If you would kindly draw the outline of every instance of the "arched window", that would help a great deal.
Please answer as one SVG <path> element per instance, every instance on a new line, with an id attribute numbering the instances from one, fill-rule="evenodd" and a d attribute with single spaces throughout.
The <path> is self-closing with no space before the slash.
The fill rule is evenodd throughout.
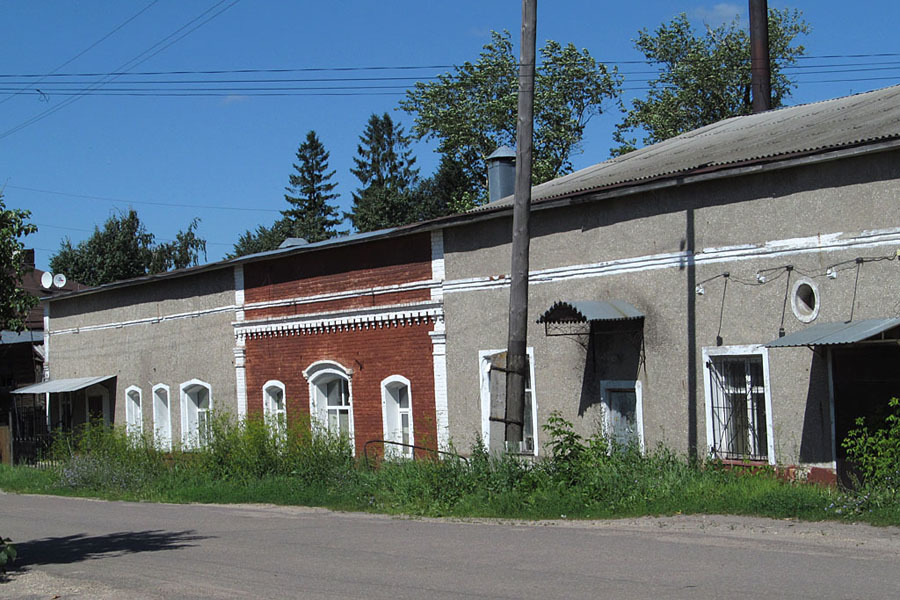
<path id="1" fill-rule="evenodd" d="M 154 436 L 156 444 L 163 450 L 171 450 L 171 420 L 170 397 L 170 390 L 168 386 L 163 384 L 159 384 L 153 387 L 153 404 Z"/>
<path id="2" fill-rule="evenodd" d="M 310 389 L 310 412 L 320 425 L 331 433 L 348 436 L 352 443 L 354 431 L 351 388 L 350 383 L 352 371 L 335 362 L 327 361 L 319 361 L 314 363 L 303 372 L 304 376 L 309 381 Z"/>
<path id="3" fill-rule="evenodd" d="M 196 448 L 206 443 L 209 439 L 211 423 L 212 396 L 211 387 L 206 383 L 196 379 L 184 383 L 180 385 L 182 433 L 182 443 L 185 448 Z"/>
<path id="4" fill-rule="evenodd" d="M 286 414 L 285 387 L 282 382 L 276 380 L 272 380 L 265 383 L 263 387 L 263 407 L 264 413 L 267 423 L 271 423 L 273 427 L 283 431 L 286 425 Z"/>
<path id="5" fill-rule="evenodd" d="M 384 440 L 409 445 L 414 444 L 412 413 L 412 406 L 409 380 L 399 375 L 395 375 L 382 380 L 382 399 Z M 385 456 L 401 456 L 412 457 L 413 451 L 412 447 L 389 444 L 385 444 Z"/>
<path id="6" fill-rule="evenodd" d="M 126 420 L 126 430 L 129 434 L 138 436 L 142 434 L 142 413 L 141 390 L 138 386 L 130 386 L 125 390 L 126 400 L 125 404 Z"/>

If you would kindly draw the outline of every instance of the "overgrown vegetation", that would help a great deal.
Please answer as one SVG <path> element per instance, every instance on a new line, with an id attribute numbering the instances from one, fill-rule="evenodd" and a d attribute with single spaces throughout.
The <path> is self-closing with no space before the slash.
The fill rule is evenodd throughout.
<path id="1" fill-rule="evenodd" d="M 848 458 L 853 464 L 858 472 L 856 487 L 857 493 L 844 504 L 848 506 L 838 506 L 835 510 L 849 510 L 857 512 L 874 512 L 879 513 L 891 510 L 900 505 L 900 399 L 893 398 L 887 402 L 887 412 L 882 422 L 868 423 L 861 417 L 856 420 L 856 428 L 850 431 L 843 443 Z"/>
<path id="2" fill-rule="evenodd" d="M 536 462 L 512 455 L 493 455 L 477 442 L 467 458 L 372 461 L 354 457 L 347 439 L 329 435 L 301 421 L 286 429 L 269 427 L 259 419 L 240 423 L 220 414 L 214 419 L 208 442 L 202 450 L 163 452 L 150 439 L 129 437 L 124 431 L 91 424 L 74 435 L 59 437 L 53 450 L 61 466 L 53 472 L 7 467 L 0 469 L 0 486 L 6 490 L 96 496 L 104 498 L 177 502 L 260 502 L 322 506 L 338 509 L 437 516 L 527 518 L 599 518 L 682 513 L 723 513 L 809 519 L 857 519 L 877 523 L 900 524 L 897 502 L 872 502 L 872 490 L 855 493 L 785 481 L 771 468 L 728 469 L 719 463 L 691 461 L 660 446 L 642 454 L 637 447 L 619 447 L 598 434 L 584 440 L 569 423 L 554 414 L 545 428 L 549 440 L 547 457 Z"/>
<path id="3" fill-rule="evenodd" d="M 10 538 L 4 538 L 0 535 L 0 577 L 4 577 L 8 566 L 17 558 L 17 551 Z"/>

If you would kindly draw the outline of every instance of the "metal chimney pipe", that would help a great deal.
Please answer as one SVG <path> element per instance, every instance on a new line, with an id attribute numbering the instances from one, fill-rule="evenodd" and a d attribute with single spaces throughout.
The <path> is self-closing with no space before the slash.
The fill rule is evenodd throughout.
<path id="1" fill-rule="evenodd" d="M 768 19 L 767 0 L 749 0 L 750 39 L 751 49 L 751 87 L 752 109 L 753 113 L 760 113 L 771 109 L 771 80 L 768 33 Z"/>
<path id="2" fill-rule="evenodd" d="M 514 194 L 515 188 L 515 176 L 516 152 L 507 146 L 502 145 L 486 158 L 488 169 L 489 202 L 493 202 Z"/>

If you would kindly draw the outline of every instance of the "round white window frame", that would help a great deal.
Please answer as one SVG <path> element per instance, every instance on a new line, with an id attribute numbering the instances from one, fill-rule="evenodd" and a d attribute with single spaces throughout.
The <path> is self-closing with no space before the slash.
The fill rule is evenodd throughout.
<path id="1" fill-rule="evenodd" d="M 821 305 L 821 298 L 818 286 L 814 281 L 806 278 L 801 278 L 794 282 L 791 291 L 791 306 L 794 316 L 800 321 L 804 323 L 809 323 L 815 320 L 819 313 Z M 801 308 L 799 294 L 800 288 L 805 285 L 809 286 L 812 291 L 815 304 L 811 312 L 807 312 L 805 308 Z"/>

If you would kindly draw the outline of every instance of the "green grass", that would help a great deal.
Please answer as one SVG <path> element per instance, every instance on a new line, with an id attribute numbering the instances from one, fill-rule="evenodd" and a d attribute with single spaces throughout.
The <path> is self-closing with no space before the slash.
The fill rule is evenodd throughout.
<path id="1" fill-rule="evenodd" d="M 487 453 L 481 444 L 472 448 L 468 462 L 459 459 L 383 461 L 375 470 L 353 457 L 347 440 L 312 431 L 306 423 L 278 434 L 257 420 L 238 424 L 224 417 L 217 419 L 206 446 L 199 451 L 163 453 L 147 439 L 130 439 L 124 432 L 97 426 L 58 441 L 53 451 L 61 466 L 52 471 L 21 467 L 0 467 L 0 488 L 11 492 L 59 494 L 125 500 L 185 503 L 265 503 L 329 507 L 333 509 L 415 515 L 539 519 L 557 518 L 582 519 L 699 513 L 750 515 L 780 518 L 860 520 L 877 524 L 900 525 L 900 504 L 894 494 L 871 489 L 858 493 L 783 481 L 768 469 L 752 473 L 726 469 L 719 464 L 690 461 L 661 447 L 641 455 L 635 448 L 610 448 L 603 437 L 579 438 L 566 421 L 553 417 L 546 430 L 550 439 L 548 456 L 537 463 Z"/>

